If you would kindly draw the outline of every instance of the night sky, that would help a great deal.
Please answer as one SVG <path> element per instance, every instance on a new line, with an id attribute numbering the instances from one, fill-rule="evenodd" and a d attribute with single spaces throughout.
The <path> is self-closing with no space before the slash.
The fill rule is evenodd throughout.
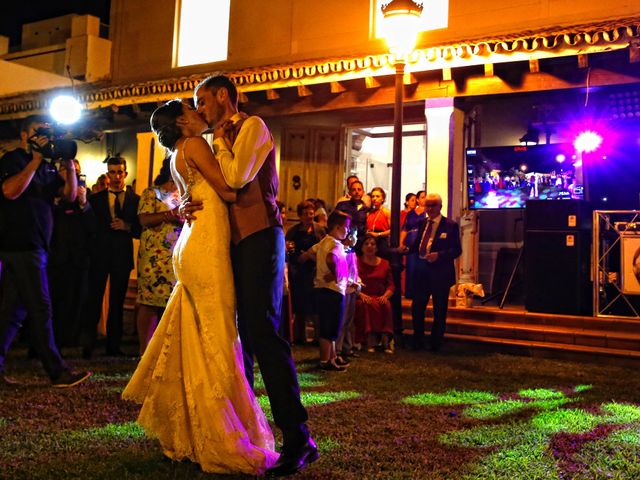
<path id="1" fill-rule="evenodd" d="M 110 0 L 31 0 L 25 1 L 14 0 L 3 2 L 2 9 L 3 13 L 0 17 L 0 35 L 10 36 L 10 47 L 19 46 L 22 24 L 51 18 L 73 13 L 82 14 L 90 14 L 100 17 L 102 23 L 109 24 L 109 16 Z"/>

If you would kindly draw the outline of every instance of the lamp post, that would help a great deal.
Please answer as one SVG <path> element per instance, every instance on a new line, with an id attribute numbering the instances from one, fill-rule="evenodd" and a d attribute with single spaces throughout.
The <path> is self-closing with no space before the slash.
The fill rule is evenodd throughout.
<path id="1" fill-rule="evenodd" d="M 401 283 L 402 260 L 396 249 L 399 247 L 400 229 L 402 153 L 403 115 L 403 81 L 406 58 L 414 50 L 419 27 L 419 19 L 423 9 L 422 4 L 418 4 L 411 0 L 392 0 L 381 8 L 384 20 L 384 27 L 385 35 L 390 52 L 394 55 L 395 77 L 395 95 L 393 137 L 391 215 L 391 238 L 393 275 L 397 293 L 400 291 Z M 394 330 L 397 337 L 402 333 L 401 304 L 401 295 L 397 294 L 393 297 Z"/>

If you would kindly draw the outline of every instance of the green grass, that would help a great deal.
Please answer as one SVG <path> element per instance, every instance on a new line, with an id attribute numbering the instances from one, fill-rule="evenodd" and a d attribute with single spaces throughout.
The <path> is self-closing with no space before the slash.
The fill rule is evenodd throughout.
<path id="1" fill-rule="evenodd" d="M 411 405 L 432 405 L 430 406 L 447 405 L 473 404 L 487 402 L 497 399 L 497 395 L 487 392 L 451 390 L 443 393 L 423 393 L 413 395 L 404 399 L 403 402 Z"/>
<path id="2" fill-rule="evenodd" d="M 519 391 L 518 394 L 522 397 L 538 400 L 546 400 L 562 398 L 565 396 L 562 392 L 557 391 L 553 389 L 539 388 L 534 389 L 524 389 Z"/>
<path id="3" fill-rule="evenodd" d="M 390 479 L 479 480 L 640 478 L 640 382 L 636 369 L 493 354 L 473 353 L 469 347 L 438 354 L 398 351 L 394 356 L 371 354 L 355 360 L 345 373 L 322 372 L 314 368 L 318 350 L 310 348 L 295 349 L 304 404 L 310 415 L 309 425 L 321 451 L 321 460 L 294 478 L 305 479 Z M 247 477 L 207 475 L 191 462 L 173 462 L 166 459 L 156 441 L 147 437 L 135 421 L 140 407 L 119 397 L 136 363 L 130 360 L 97 358 L 93 362 L 71 359 L 78 367 L 93 369 L 96 373 L 89 382 L 73 389 L 52 390 L 34 362 L 24 360 L 25 350 L 19 347 L 11 350 L 8 363 L 11 375 L 23 382 L 24 386 L 0 389 L 0 478 L 23 479 L 73 478 L 114 480 L 147 479 L 230 479 Z M 260 375 L 255 378 L 258 400 L 269 416 L 270 410 Z"/>
<path id="4" fill-rule="evenodd" d="M 505 400 L 484 404 L 474 405 L 464 410 L 464 414 L 472 418 L 485 419 L 496 418 L 514 413 L 526 407 L 526 402 L 519 400 Z"/>

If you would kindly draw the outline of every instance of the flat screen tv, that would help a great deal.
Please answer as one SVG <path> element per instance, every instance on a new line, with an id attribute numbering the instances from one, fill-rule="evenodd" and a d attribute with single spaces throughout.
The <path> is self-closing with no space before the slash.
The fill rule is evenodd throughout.
<path id="1" fill-rule="evenodd" d="M 583 199 L 582 172 L 572 144 L 545 144 L 544 145 L 467 148 L 466 153 L 466 163 L 468 198 L 468 208 L 473 209 L 523 209 L 528 199 L 548 200 Z"/>

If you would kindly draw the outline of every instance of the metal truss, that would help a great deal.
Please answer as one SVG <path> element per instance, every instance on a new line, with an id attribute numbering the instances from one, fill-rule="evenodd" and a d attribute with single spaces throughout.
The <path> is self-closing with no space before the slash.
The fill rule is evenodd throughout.
<path id="1" fill-rule="evenodd" d="M 640 318 L 638 310 L 633 304 L 631 297 L 636 296 L 624 292 L 622 286 L 622 269 L 621 262 L 616 260 L 620 258 L 624 236 L 630 235 L 640 237 L 640 210 L 595 210 L 593 215 L 592 269 L 593 283 L 593 299 L 594 315 L 598 317 L 623 317 Z M 628 309 L 629 315 L 619 314 L 614 315 L 609 312 L 615 307 L 620 309 L 620 304 Z"/>

